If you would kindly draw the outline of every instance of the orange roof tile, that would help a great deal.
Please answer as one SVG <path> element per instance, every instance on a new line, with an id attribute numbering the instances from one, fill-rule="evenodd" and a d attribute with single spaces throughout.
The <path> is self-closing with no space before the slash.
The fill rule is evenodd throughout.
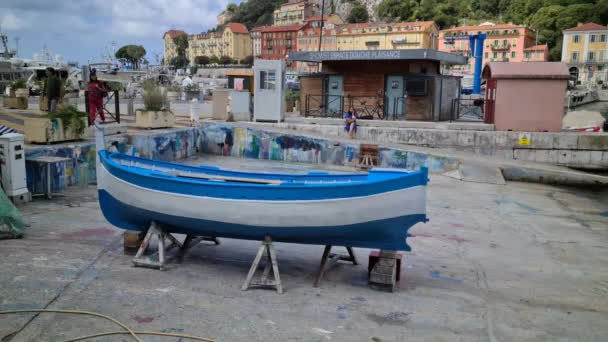
<path id="1" fill-rule="evenodd" d="M 340 30 L 346 29 L 352 32 L 353 29 L 362 28 L 367 28 L 392 27 L 403 27 L 408 26 L 410 27 L 419 26 L 424 29 L 425 29 L 433 25 L 435 25 L 434 21 L 419 21 L 417 22 L 410 22 L 386 23 L 372 23 L 368 22 L 364 23 L 358 23 L 341 25 L 337 25 Z"/>
<path id="2" fill-rule="evenodd" d="M 582 25 L 564 30 L 564 32 L 585 31 L 587 31 L 608 30 L 608 27 L 594 23 L 590 22 L 592 23 L 586 23 Z"/>
<path id="3" fill-rule="evenodd" d="M 321 16 L 313 16 L 306 19 L 307 22 L 314 21 L 319 21 L 321 20 Z M 323 20 L 325 21 L 328 20 L 329 17 L 327 16 L 323 16 Z"/>
<path id="4" fill-rule="evenodd" d="M 251 31 L 262 32 L 276 32 L 293 31 L 297 31 L 301 29 L 307 25 L 305 24 L 293 24 L 295 25 L 274 26 L 264 26 L 255 28 Z"/>
<path id="5" fill-rule="evenodd" d="M 441 32 L 468 31 L 479 31 L 490 30 L 505 29 L 509 29 L 528 28 L 524 25 L 504 24 L 497 24 L 495 25 L 488 25 L 466 26 L 461 26 L 449 29 L 441 30 Z"/>
<path id="6" fill-rule="evenodd" d="M 186 34 L 184 31 L 180 30 L 169 30 L 163 34 L 163 38 L 167 35 L 169 35 L 172 39 L 180 35 L 182 35 Z"/>
<path id="7" fill-rule="evenodd" d="M 245 33 L 245 34 L 249 33 L 249 32 L 245 25 L 238 23 L 231 22 L 231 23 L 226 24 L 226 27 L 230 28 L 230 30 L 234 33 Z"/>
<path id="8" fill-rule="evenodd" d="M 525 48 L 524 51 L 544 51 L 548 48 L 547 44 L 543 44 L 545 45 L 536 45 Z"/>

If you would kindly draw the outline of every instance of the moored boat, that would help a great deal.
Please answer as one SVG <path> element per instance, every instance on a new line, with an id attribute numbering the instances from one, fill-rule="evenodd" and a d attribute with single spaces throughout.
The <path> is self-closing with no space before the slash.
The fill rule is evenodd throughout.
<path id="1" fill-rule="evenodd" d="M 387 169 L 374 169 L 364 174 L 341 174 L 313 173 L 298 175 L 259 173 L 224 170 L 212 167 L 199 167 L 149 160 L 103 150 L 103 145 L 98 137 L 98 154 L 97 175 L 100 207 L 107 220 L 119 228 L 138 231 L 145 231 L 153 221 L 159 223 L 171 233 L 175 233 L 254 240 L 263 240 L 268 235 L 275 241 L 340 246 L 376 248 L 391 250 L 411 250 L 406 241 L 409 228 L 417 223 L 426 221 L 426 185 L 428 181 L 428 172 L 426 168 L 415 171 Z"/>

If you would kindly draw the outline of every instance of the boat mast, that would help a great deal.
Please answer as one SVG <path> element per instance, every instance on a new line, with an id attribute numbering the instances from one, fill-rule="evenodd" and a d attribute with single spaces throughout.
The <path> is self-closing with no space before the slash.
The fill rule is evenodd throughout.
<path id="1" fill-rule="evenodd" d="M 5 57 L 3 58 L 9 59 L 15 56 L 15 52 L 10 51 L 9 47 L 8 46 L 8 37 L 5 33 L 1 31 L 1 27 L 0 30 L 0 39 L 2 43 L 3 50 L 4 51 L 0 52 L 0 57 Z"/>

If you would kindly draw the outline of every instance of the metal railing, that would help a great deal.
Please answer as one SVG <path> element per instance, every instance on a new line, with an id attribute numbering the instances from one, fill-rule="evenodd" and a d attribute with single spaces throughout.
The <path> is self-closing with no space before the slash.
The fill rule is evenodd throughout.
<path id="1" fill-rule="evenodd" d="M 484 99 L 464 99 L 461 98 L 457 99 L 453 99 L 451 111 L 451 120 L 456 121 L 484 121 L 485 117 L 484 114 Z"/>
<path id="2" fill-rule="evenodd" d="M 108 96 L 104 100 L 102 109 L 105 115 L 109 115 L 116 123 L 120 123 L 120 109 L 119 96 L 119 92 L 120 91 L 117 90 L 108 92 Z M 90 127 L 93 123 L 89 115 L 90 111 L 90 105 L 88 97 L 90 92 L 86 91 L 84 95 L 85 104 L 85 108 L 88 118 L 88 124 Z M 106 107 L 113 98 L 114 100 L 114 106 L 115 114 L 111 113 Z"/>
<path id="3" fill-rule="evenodd" d="M 351 108 L 355 110 L 358 115 L 358 119 L 367 120 L 406 120 L 406 98 L 402 97 L 390 99 L 383 96 L 351 96 L 329 95 L 315 95 L 309 94 L 305 96 L 304 111 L 304 117 L 320 117 L 341 118 L 344 112 Z"/>
<path id="4" fill-rule="evenodd" d="M 382 96 L 348 96 L 347 99 L 348 107 L 354 109 L 357 113 L 359 119 L 385 119 L 385 98 Z"/>
<path id="5" fill-rule="evenodd" d="M 334 117 L 341 118 L 344 111 L 344 96 L 336 95 L 316 95 L 308 94 L 305 99 L 305 107 L 304 116 L 306 117 L 310 116 L 317 117 Z"/>

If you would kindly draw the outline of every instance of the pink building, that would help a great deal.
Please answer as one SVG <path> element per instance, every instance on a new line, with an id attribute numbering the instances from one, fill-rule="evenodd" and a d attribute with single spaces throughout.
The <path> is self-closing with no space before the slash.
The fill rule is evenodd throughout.
<path id="1" fill-rule="evenodd" d="M 489 62 L 484 68 L 482 77 L 486 80 L 485 109 L 484 109 L 488 123 L 494 123 L 496 131 L 553 132 L 558 132 L 562 129 L 567 82 L 570 77 L 567 64 L 559 62 L 511 63 Z"/>
<path id="2" fill-rule="evenodd" d="M 439 36 L 439 50 L 445 52 L 468 56 L 470 55 L 469 42 L 468 36 L 474 34 L 485 33 L 487 37 L 484 44 L 483 55 L 483 61 L 484 65 L 489 62 L 542 62 L 548 60 L 548 47 L 545 45 L 535 45 L 536 35 L 534 31 L 525 26 L 509 24 L 502 24 L 484 23 L 477 26 L 465 26 L 457 27 L 440 31 Z M 456 66 L 454 70 L 472 74 L 474 69 L 474 60 L 471 58 L 468 65 L 460 66 Z"/>

